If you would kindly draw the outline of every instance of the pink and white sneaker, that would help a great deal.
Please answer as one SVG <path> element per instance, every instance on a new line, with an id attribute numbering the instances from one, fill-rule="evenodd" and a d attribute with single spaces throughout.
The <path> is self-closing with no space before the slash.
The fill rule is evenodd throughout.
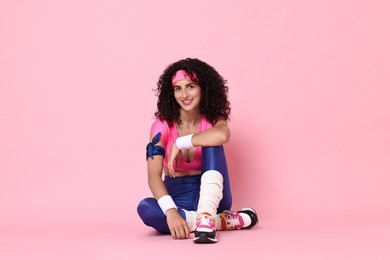
<path id="1" fill-rule="evenodd" d="M 193 241 L 195 243 L 214 243 L 218 242 L 218 240 L 216 236 L 215 220 L 210 214 L 205 212 L 206 213 L 202 213 L 198 214 L 197 219 L 196 225 L 195 234 Z"/>
<path id="2" fill-rule="evenodd" d="M 237 212 L 226 210 L 219 214 L 218 214 L 220 218 L 221 224 L 221 230 L 230 230 L 249 229 L 257 225 L 258 223 L 258 219 L 257 214 L 255 210 L 251 208 L 244 208 Z"/>

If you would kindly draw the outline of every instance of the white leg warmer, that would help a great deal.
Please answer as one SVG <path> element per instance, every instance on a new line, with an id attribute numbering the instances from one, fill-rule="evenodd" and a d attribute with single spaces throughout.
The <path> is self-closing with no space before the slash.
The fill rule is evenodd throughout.
<path id="1" fill-rule="evenodd" d="M 209 213 L 215 218 L 217 217 L 216 212 L 217 214 L 217 209 L 221 200 L 223 196 L 223 178 L 220 172 L 213 170 L 209 170 L 202 174 L 201 181 L 200 191 L 200 195 L 197 212 L 199 214 L 205 212 Z"/>
<path id="2" fill-rule="evenodd" d="M 191 232 L 195 231 L 196 227 L 196 222 L 197 212 L 195 211 L 188 211 L 183 209 L 183 210 L 185 213 L 186 217 L 186 221 L 188 225 L 190 232 Z"/>

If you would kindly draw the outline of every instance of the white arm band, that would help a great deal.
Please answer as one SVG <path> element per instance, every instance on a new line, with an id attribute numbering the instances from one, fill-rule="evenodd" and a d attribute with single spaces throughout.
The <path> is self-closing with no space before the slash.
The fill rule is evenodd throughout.
<path id="1" fill-rule="evenodd" d="M 177 210 L 177 207 L 174 202 L 171 196 L 169 195 L 164 195 L 157 201 L 164 214 L 166 214 L 166 211 L 172 208 L 176 208 Z"/>
<path id="2" fill-rule="evenodd" d="M 193 148 L 194 147 L 192 143 L 192 136 L 195 134 L 189 134 L 191 135 L 187 135 L 177 138 L 176 140 L 176 144 L 177 146 L 180 150 L 185 149 Z"/>

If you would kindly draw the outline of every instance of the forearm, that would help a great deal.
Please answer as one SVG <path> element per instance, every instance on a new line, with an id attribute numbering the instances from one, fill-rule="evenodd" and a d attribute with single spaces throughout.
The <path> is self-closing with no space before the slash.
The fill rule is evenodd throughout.
<path id="1" fill-rule="evenodd" d="M 195 146 L 217 146 L 222 145 L 229 142 L 230 138 L 230 130 L 227 125 L 228 124 L 224 121 L 219 121 L 214 127 L 200 133 L 194 134 L 192 137 L 192 144 Z"/>
<path id="2" fill-rule="evenodd" d="M 174 202 L 172 198 L 169 194 L 161 178 L 162 174 L 162 156 L 155 161 L 153 159 L 149 159 L 148 164 L 148 184 L 151 191 L 154 197 L 157 201 L 161 209 L 165 214 L 172 209 L 178 209 Z"/>
<path id="3" fill-rule="evenodd" d="M 222 145 L 228 142 L 230 138 L 230 134 L 228 135 L 215 130 L 214 128 L 210 129 L 200 133 L 194 134 L 192 138 L 192 142 L 193 146 L 217 146 Z"/>
<path id="4" fill-rule="evenodd" d="M 163 158 L 161 157 L 156 157 L 153 159 L 149 158 L 148 161 L 148 185 L 153 195 L 157 200 L 163 196 L 168 194 L 167 190 L 163 182 L 161 176 L 162 176 L 163 166 L 162 168 L 163 162 L 162 163 Z"/>

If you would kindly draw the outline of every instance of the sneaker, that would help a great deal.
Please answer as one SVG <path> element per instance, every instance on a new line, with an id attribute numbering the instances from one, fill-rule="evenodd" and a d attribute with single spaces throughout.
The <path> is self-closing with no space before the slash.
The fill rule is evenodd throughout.
<path id="1" fill-rule="evenodd" d="M 257 214 L 255 210 L 251 208 L 244 208 L 237 212 L 226 210 L 219 214 L 219 215 L 221 222 L 221 229 L 224 230 L 230 230 L 249 229 L 257 225 L 258 223 L 258 219 Z M 249 220 L 248 218 L 243 218 L 242 214 L 245 214 L 249 216 Z"/>
<path id="2" fill-rule="evenodd" d="M 216 237 L 215 219 L 208 213 L 202 213 L 197 216 L 196 228 L 195 231 L 195 235 L 193 241 L 195 243 L 215 243 L 219 241 Z"/>
<path id="3" fill-rule="evenodd" d="M 244 208 L 238 211 L 240 213 L 246 214 L 250 217 L 251 221 L 251 223 L 243 228 L 241 229 L 250 229 L 258 225 L 258 218 L 257 214 L 255 210 L 251 208 Z"/>

